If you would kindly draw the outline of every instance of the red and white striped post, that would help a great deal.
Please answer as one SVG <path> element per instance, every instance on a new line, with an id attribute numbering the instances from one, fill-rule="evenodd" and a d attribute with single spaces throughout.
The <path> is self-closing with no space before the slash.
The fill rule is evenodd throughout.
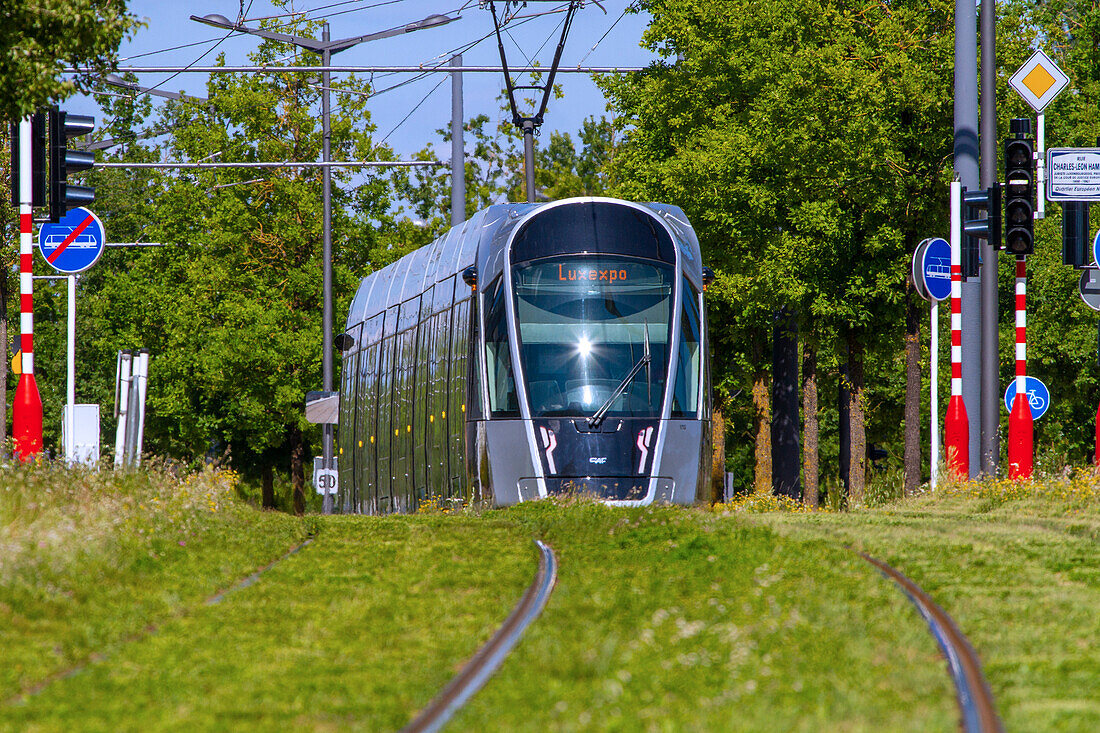
<path id="1" fill-rule="evenodd" d="M 32 239 L 33 235 L 32 158 L 32 123 L 29 117 L 20 121 L 19 178 L 20 259 L 20 280 L 21 372 L 13 401 L 12 434 L 14 452 L 20 460 L 26 461 L 41 453 L 43 444 L 42 431 L 43 413 L 41 400 L 34 374 L 33 345 L 33 285 L 32 274 L 33 256 Z"/>
<path id="2" fill-rule="evenodd" d="M 1096 417 L 1096 436 L 1094 464 L 1097 468 L 1100 468 L 1100 406 L 1098 406 Z"/>
<path id="3" fill-rule="evenodd" d="M 1033 468 L 1033 420 L 1029 400 L 1026 389 L 1026 256 L 1019 255 L 1016 264 L 1015 293 L 1016 357 L 1016 392 L 1009 418 L 1009 434 L 1008 457 L 1010 479 L 1031 479 Z"/>
<path id="4" fill-rule="evenodd" d="M 950 301 L 951 313 L 951 393 L 944 425 L 944 444 L 947 467 L 953 479 L 959 481 L 969 479 L 969 424 L 966 408 L 962 394 L 961 333 L 961 256 L 962 234 L 961 209 L 962 190 L 960 181 L 953 181 L 950 188 L 951 210 L 951 293 Z"/>

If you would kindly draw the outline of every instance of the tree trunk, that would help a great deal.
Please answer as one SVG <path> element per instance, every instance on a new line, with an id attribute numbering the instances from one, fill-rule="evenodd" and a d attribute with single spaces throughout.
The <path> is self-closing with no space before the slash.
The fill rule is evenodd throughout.
<path id="1" fill-rule="evenodd" d="M 712 491 L 712 503 L 719 503 L 724 499 L 725 477 L 725 432 L 724 417 L 722 411 L 716 408 L 712 413 L 712 469 L 711 473 Z"/>
<path id="2" fill-rule="evenodd" d="M 766 370 L 758 370 L 754 376 L 752 395 L 754 410 L 753 428 L 755 435 L 755 466 L 754 489 L 755 493 L 770 494 L 772 487 L 771 443 L 771 413 Z"/>
<path id="3" fill-rule="evenodd" d="M 842 362 L 839 368 L 838 381 L 838 435 L 839 447 L 838 458 L 840 479 L 843 490 L 843 496 L 849 495 L 850 487 L 851 443 L 850 396 L 850 387 L 849 368 L 847 363 Z"/>
<path id="4" fill-rule="evenodd" d="M 0 360 L 0 396 L 0 408 L 4 414 L 0 421 L 0 445 L 4 444 L 7 439 L 7 381 L 9 368 L 8 345 L 8 328 L 7 307 L 8 287 L 5 273 L 0 273 L 0 341 L 3 345 L 3 356 Z"/>
<path id="5" fill-rule="evenodd" d="M 910 287 L 906 299 L 906 328 L 905 347 L 906 369 L 906 389 L 904 413 L 904 492 L 906 496 L 914 495 L 918 490 L 921 482 L 920 403 L 921 398 L 920 323 L 917 306 L 914 302 L 912 290 Z"/>
<path id="6" fill-rule="evenodd" d="M 304 514 L 305 508 L 305 484 L 303 458 L 304 448 L 301 430 L 297 427 L 293 427 L 290 434 L 291 454 L 291 475 L 293 491 L 293 505 L 295 514 L 300 515 Z"/>
<path id="7" fill-rule="evenodd" d="M 262 469 L 261 473 L 262 481 L 262 508 L 267 509 L 273 509 L 277 506 L 275 505 L 274 482 L 274 473 L 271 465 L 265 465 Z"/>
<path id="8" fill-rule="evenodd" d="M 782 308 L 777 313 L 773 331 L 772 368 L 772 416 L 771 429 L 772 451 L 772 490 L 777 495 L 784 495 L 797 500 L 801 494 L 800 467 L 798 353 L 797 321 L 788 309 Z"/>
<path id="9" fill-rule="evenodd" d="M 862 345 L 855 336 L 850 334 L 848 341 L 848 359 L 849 365 L 850 395 L 851 465 L 850 469 L 849 490 L 850 507 L 862 505 L 865 496 L 867 451 L 865 427 L 865 408 L 863 350 Z"/>
<path id="10" fill-rule="evenodd" d="M 819 505 L 819 434 L 817 368 L 816 352 L 813 346 L 804 342 L 802 364 L 802 388 L 804 421 L 803 438 L 803 489 L 802 500 L 805 505 L 816 509 Z"/>

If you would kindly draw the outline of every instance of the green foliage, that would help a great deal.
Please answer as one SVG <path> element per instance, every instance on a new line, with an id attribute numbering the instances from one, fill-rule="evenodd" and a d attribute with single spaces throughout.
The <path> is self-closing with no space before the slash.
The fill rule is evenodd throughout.
<path id="1" fill-rule="evenodd" d="M 110 404 L 115 349 L 145 347 L 152 351 L 146 449 L 191 459 L 211 448 L 219 453 L 229 448 L 234 465 L 250 470 L 275 461 L 283 468 L 294 445 L 311 439 L 318 431 L 303 419 L 304 392 L 321 387 L 322 228 L 321 171 L 317 168 L 261 170 L 233 169 L 141 173 L 109 171 L 96 172 L 97 206 L 111 213 L 111 240 L 160 242 L 163 247 L 110 252 L 82 283 L 82 317 L 94 324 L 82 345 L 82 362 L 102 404 Z M 117 157 L 131 162 L 151 159 L 314 162 L 321 157 L 320 93 L 307 74 L 216 74 L 208 85 L 209 104 L 186 100 L 165 105 L 147 122 L 148 108 L 124 100 L 113 105 L 110 135 L 132 140 Z M 332 175 L 332 228 L 336 331 L 363 274 L 427 240 L 421 236 L 400 244 L 405 228 L 390 214 L 391 191 L 383 176 L 337 168 Z M 393 158 L 392 150 L 376 147 L 362 95 L 368 87 L 353 75 L 334 83 L 331 148 L 333 160 Z M 286 45 L 265 41 L 252 59 L 267 64 L 287 51 Z M 163 142 L 150 146 L 136 138 L 138 125 L 171 132 Z M 314 55 L 302 55 L 301 65 L 320 63 Z M 312 28 L 304 24 L 289 31 L 306 35 Z"/>
<path id="2" fill-rule="evenodd" d="M 0 85 L 5 91 L 0 104 L 0 118 L 9 121 L 19 120 L 45 106 L 62 100 L 75 92 L 90 90 L 94 78 L 112 71 L 117 59 L 117 51 L 121 41 L 141 25 L 136 16 L 125 12 L 126 4 L 123 0 L 11 0 L 2 4 L 0 33 Z M 90 67 L 92 71 L 63 77 L 62 73 L 66 67 Z"/>

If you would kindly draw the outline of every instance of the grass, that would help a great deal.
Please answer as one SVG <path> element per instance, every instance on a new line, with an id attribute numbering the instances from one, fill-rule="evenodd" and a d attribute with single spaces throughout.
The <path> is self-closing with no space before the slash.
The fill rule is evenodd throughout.
<path id="1" fill-rule="evenodd" d="M 942 656 L 922 620 L 899 591 L 847 548 L 849 544 L 892 563 L 923 586 L 953 615 L 979 650 L 1008 730 L 1100 730 L 1100 654 L 1099 483 L 1090 473 L 1055 482 L 966 484 L 911 500 L 848 512 L 795 513 L 781 501 L 755 496 L 712 510 L 659 507 L 622 510 L 587 501 L 540 502 L 491 512 L 439 509 L 409 517 L 292 517 L 254 511 L 235 499 L 232 474 L 175 475 L 170 471 L 96 475 L 33 467 L 5 474 L 0 511 L 0 730 L 227 729 L 394 730 L 408 722 L 500 624 L 532 578 L 538 561 L 531 538 L 550 542 L 561 560 L 558 585 L 547 608 L 494 678 L 456 717 L 452 730 L 953 730 L 957 724 L 954 696 Z M 311 531 L 315 540 L 215 606 L 204 605 L 210 594 L 286 552 Z M 50 679 L 35 695 L 16 696 Z M 57 677 L 78 664 L 81 674 Z"/>
<path id="2" fill-rule="evenodd" d="M 139 471 L 97 473 L 44 464 L 5 468 L 0 491 L 0 704 L 86 661 L 94 654 L 109 653 L 151 625 L 183 612 L 213 592 L 274 558 L 307 535 L 307 525 L 284 515 L 252 513 L 234 499 L 235 476 L 210 472 L 179 475 L 165 466 Z"/>
<path id="3" fill-rule="evenodd" d="M 1008 731 L 1100 730 L 1100 573 L 1100 477 L 1091 471 L 1079 471 L 1070 476 L 1022 482 L 1004 480 L 949 484 L 940 491 L 870 510 L 807 516 L 774 514 L 753 516 L 754 522 L 798 541 L 821 537 L 834 544 L 847 544 L 887 561 L 917 582 L 953 616 L 978 651 Z"/>

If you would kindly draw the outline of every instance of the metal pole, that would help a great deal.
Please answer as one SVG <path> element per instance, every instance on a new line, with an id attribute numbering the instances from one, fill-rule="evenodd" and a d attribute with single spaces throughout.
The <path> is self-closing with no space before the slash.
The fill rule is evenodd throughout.
<path id="1" fill-rule="evenodd" d="M 143 449 L 143 438 L 145 417 L 149 357 L 149 349 L 141 348 L 135 358 L 137 366 L 135 379 L 136 385 L 136 409 L 133 447 L 134 451 L 134 464 L 140 466 Z"/>
<path id="2" fill-rule="evenodd" d="M 331 169 L 326 166 L 323 170 L 323 339 L 322 347 L 323 390 L 331 392 L 333 384 L 332 348 L 332 322 L 333 318 L 332 287 L 331 214 Z M 322 125 L 323 143 L 322 156 L 325 163 L 330 162 L 330 73 L 327 69 L 330 62 L 330 53 L 327 49 L 322 52 L 322 63 L 326 70 L 322 72 Z M 333 440 L 332 425 L 327 423 L 322 426 L 323 432 L 323 468 L 331 468 L 333 455 Z M 322 510 L 324 514 L 332 514 L 334 498 L 326 487 Z M 327 43 L 330 39 L 328 22 L 323 25 L 322 41 Z"/>
<path id="3" fill-rule="evenodd" d="M 116 390 L 118 402 L 118 421 L 116 431 L 115 466 L 120 467 L 124 465 L 126 460 L 126 437 L 128 433 L 127 426 L 129 416 L 130 388 L 132 361 L 132 354 L 127 350 L 119 351 L 118 370 L 118 376 L 116 384 Z"/>
<path id="4" fill-rule="evenodd" d="M 431 166 L 446 166 L 450 164 L 442 161 L 349 161 L 317 162 L 298 162 L 272 161 L 274 162 L 204 163 L 166 162 L 148 163 L 134 163 L 130 162 L 114 163 L 96 163 L 96 168 L 153 169 L 166 169 L 170 170 L 191 169 L 267 169 L 356 167 L 377 168 Z"/>
<path id="5" fill-rule="evenodd" d="M 534 157 L 535 153 L 534 140 L 534 123 L 530 120 L 525 120 L 523 126 L 525 171 L 527 203 L 535 203 L 535 162 Z"/>
<path id="6" fill-rule="evenodd" d="M 954 168 L 961 185 L 972 191 L 979 187 L 978 153 L 977 23 L 975 0 L 955 0 L 956 33 L 955 38 L 954 121 Z M 981 292 L 980 275 L 961 284 L 962 398 L 971 409 L 976 409 L 981 401 L 980 367 L 981 363 Z M 980 463 L 980 420 L 969 421 L 968 456 L 969 477 L 975 477 Z"/>
<path id="7" fill-rule="evenodd" d="M 326 64 L 320 67 L 294 65 L 278 66 L 123 66 L 116 69 L 117 73 L 257 73 L 275 74 L 282 73 L 314 73 L 321 71 L 362 74 L 405 73 L 417 74 L 440 73 L 454 73 L 449 64 L 441 63 L 433 65 L 417 65 L 333 66 Z M 615 74 L 644 72 L 648 67 L 634 66 L 623 66 L 585 67 L 559 67 L 556 73 L 597 74 Z M 499 74 L 506 69 L 502 66 L 475 65 L 459 67 L 460 71 L 474 73 L 488 73 Z M 506 67 L 513 74 L 547 73 L 547 67 L 532 66 Z M 100 74 L 100 69 L 89 67 L 70 67 L 60 72 L 68 74 Z"/>
<path id="8" fill-rule="evenodd" d="M 980 246 L 981 266 L 980 300 L 981 340 L 980 391 L 982 398 L 979 410 L 980 446 L 980 470 L 982 475 L 995 476 L 999 459 L 999 382 L 998 243 L 983 239 Z M 980 160 L 981 188 L 989 189 L 997 180 L 997 125 L 995 91 L 996 57 L 995 18 L 996 0 L 981 0 L 980 13 L 981 37 L 981 98 L 980 134 L 981 153 Z"/>
<path id="9" fill-rule="evenodd" d="M 938 301 L 933 300 L 930 315 L 930 405 L 930 436 L 931 440 L 930 463 L 930 485 L 932 490 L 936 490 L 938 483 L 938 475 L 940 447 L 938 392 Z"/>
<path id="10" fill-rule="evenodd" d="M 451 223 L 453 227 L 465 221 L 466 198 L 464 166 L 464 121 L 462 75 L 460 70 L 451 73 L 452 110 L 451 131 Z M 462 55 L 458 54 L 451 58 L 451 66 L 462 67 Z"/>
<path id="11" fill-rule="evenodd" d="M 971 478 L 969 446 L 971 435 L 965 401 L 962 373 L 962 284 L 961 269 L 962 223 L 961 209 L 962 187 L 959 181 L 950 183 L 951 209 L 951 358 L 952 367 L 951 378 L 951 395 L 944 423 L 944 442 L 946 462 L 952 481 L 963 481 Z"/>
<path id="12" fill-rule="evenodd" d="M 1045 219 L 1045 187 L 1045 113 L 1040 111 L 1037 115 L 1037 134 L 1036 139 L 1037 143 L 1035 152 L 1037 173 L 1036 178 L 1037 207 L 1034 219 Z"/>
<path id="13" fill-rule="evenodd" d="M 67 309 L 68 313 L 67 334 L 67 402 L 65 440 L 65 457 L 68 462 L 75 462 L 76 458 L 75 441 L 75 369 L 76 307 L 75 303 L 76 295 L 76 276 L 71 274 L 67 277 L 68 285 L 68 298 Z"/>

